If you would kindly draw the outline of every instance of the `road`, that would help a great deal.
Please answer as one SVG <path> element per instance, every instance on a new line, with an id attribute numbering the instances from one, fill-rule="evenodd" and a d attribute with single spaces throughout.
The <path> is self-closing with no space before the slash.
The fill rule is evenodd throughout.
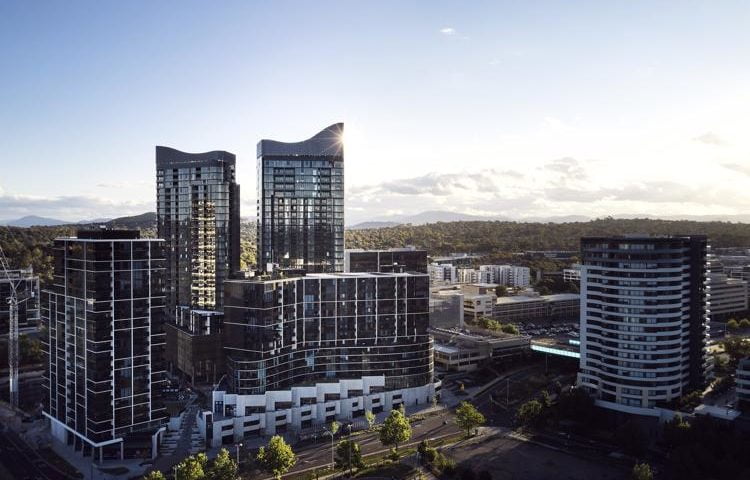
<path id="1" fill-rule="evenodd" d="M 412 423 L 412 437 L 409 444 L 422 442 L 422 440 L 460 433 L 460 429 L 455 425 L 452 414 L 446 412 L 441 415 L 437 415 Z M 330 465 L 331 458 L 330 437 L 325 437 L 325 440 L 294 449 L 298 459 L 297 463 L 290 473 Z M 380 443 L 377 432 L 355 435 L 351 438 L 360 445 L 363 456 L 387 449 Z M 336 438 L 334 446 L 342 439 L 347 437 Z M 448 419 L 448 425 L 443 423 Z"/>
<path id="2" fill-rule="evenodd" d="M 66 476 L 52 467 L 33 450 L 20 439 L 17 434 L 6 430 L 0 433 L 0 461 L 7 470 L 13 475 L 12 479 L 23 480 L 66 480 Z"/>

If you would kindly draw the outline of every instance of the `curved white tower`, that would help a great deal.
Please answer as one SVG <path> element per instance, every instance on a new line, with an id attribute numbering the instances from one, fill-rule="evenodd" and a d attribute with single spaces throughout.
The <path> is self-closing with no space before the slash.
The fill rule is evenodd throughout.
<path id="1" fill-rule="evenodd" d="M 708 317 L 707 264 L 707 240 L 705 236 L 625 236 L 582 238 L 581 313 L 581 356 L 578 383 L 596 397 L 598 405 L 628 413 L 651 414 L 653 407 L 679 397 L 704 383 L 708 367 L 705 355 Z"/>

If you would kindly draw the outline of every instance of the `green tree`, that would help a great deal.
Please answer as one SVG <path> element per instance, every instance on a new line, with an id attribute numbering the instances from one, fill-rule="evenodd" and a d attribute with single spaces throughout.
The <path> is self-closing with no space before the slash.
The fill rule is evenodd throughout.
<path id="1" fill-rule="evenodd" d="M 676 415 L 671 420 L 664 423 L 663 430 L 665 443 L 673 447 L 680 445 L 689 440 L 690 428 L 690 424 L 683 419 L 681 415 Z"/>
<path id="2" fill-rule="evenodd" d="M 501 328 L 501 331 L 508 334 L 517 335 L 519 334 L 519 330 L 517 326 L 513 324 L 503 324 Z"/>
<path id="3" fill-rule="evenodd" d="M 645 463 L 636 463 L 633 468 L 631 476 L 632 480 L 653 480 L 653 473 L 649 464 Z"/>
<path id="4" fill-rule="evenodd" d="M 330 430 L 333 435 L 337 435 L 336 434 L 339 430 L 341 425 L 339 422 L 334 420 L 330 424 Z"/>
<path id="5" fill-rule="evenodd" d="M 750 355 L 750 341 L 738 336 L 731 336 L 723 340 L 722 345 L 729 359 L 727 366 L 728 369 L 733 372 L 737 367 L 739 360 Z"/>
<path id="6" fill-rule="evenodd" d="M 541 416 L 542 410 L 542 404 L 537 400 L 530 400 L 520 406 L 517 412 L 516 417 L 521 424 L 530 425 L 537 422 Z"/>
<path id="7" fill-rule="evenodd" d="M 290 445 L 286 443 L 281 436 L 275 435 L 269 441 L 268 445 L 260 448 L 256 457 L 257 462 L 259 463 L 263 470 L 274 475 L 277 480 L 296 464 L 296 457 Z"/>
<path id="8" fill-rule="evenodd" d="M 746 319 L 748 318 L 742 318 L 744 319 L 740 320 L 738 324 L 739 328 L 745 329 L 750 328 L 750 320 Z"/>
<path id="9" fill-rule="evenodd" d="M 19 347 L 21 364 L 29 364 L 40 363 L 42 360 L 41 342 L 37 339 L 32 338 L 27 335 L 19 335 Z"/>
<path id="10" fill-rule="evenodd" d="M 176 466 L 176 476 L 181 480 L 199 480 L 205 478 L 205 469 L 207 462 L 207 458 L 204 453 L 200 453 L 194 456 L 190 456 L 186 458 Z"/>
<path id="11" fill-rule="evenodd" d="M 207 478 L 211 480 L 234 480 L 237 478 L 238 468 L 238 464 L 231 458 L 227 449 L 223 448 L 218 452 L 217 456 L 213 461 L 207 472 Z"/>
<path id="12" fill-rule="evenodd" d="M 152 470 L 152 471 L 145 475 L 144 475 L 143 479 L 146 480 L 165 480 L 165 476 L 164 475 L 161 471 L 157 470 Z"/>
<path id="13" fill-rule="evenodd" d="M 349 468 L 351 473 L 351 468 L 360 468 L 364 466 L 364 464 L 359 444 L 350 440 L 343 440 L 337 444 L 335 452 L 335 462 L 337 467 L 342 468 Z"/>
<path id="14" fill-rule="evenodd" d="M 389 415 L 383 423 L 380 432 L 380 441 L 385 446 L 393 446 L 397 453 L 399 444 L 406 442 L 411 438 L 412 433 L 411 426 L 408 420 L 400 409 L 392 409 Z"/>
<path id="15" fill-rule="evenodd" d="M 544 408 L 549 408 L 552 406 L 552 402 L 551 397 L 548 391 L 543 389 L 540 395 L 541 402 Z"/>
<path id="16" fill-rule="evenodd" d="M 484 415 L 480 412 L 470 403 L 466 401 L 462 401 L 455 411 L 456 417 L 456 424 L 461 428 L 465 430 L 467 437 L 471 435 L 471 431 L 482 425 L 486 422 Z"/>
<path id="17" fill-rule="evenodd" d="M 366 410 L 365 413 L 365 419 L 367 422 L 369 430 L 370 429 L 372 429 L 375 423 L 376 419 L 376 415 L 370 410 Z"/>
<path id="18" fill-rule="evenodd" d="M 506 296 L 508 292 L 507 287 L 502 285 L 497 285 L 499 286 L 495 287 L 495 292 L 497 297 L 502 297 Z"/>
<path id="19" fill-rule="evenodd" d="M 738 321 L 734 319 L 730 319 L 727 323 L 726 326 L 728 330 L 737 330 L 739 327 Z"/>

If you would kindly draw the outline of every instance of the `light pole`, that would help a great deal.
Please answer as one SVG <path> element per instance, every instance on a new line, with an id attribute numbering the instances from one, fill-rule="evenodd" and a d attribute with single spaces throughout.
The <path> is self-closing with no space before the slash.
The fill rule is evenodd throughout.
<path id="1" fill-rule="evenodd" d="M 349 476 L 351 479 L 352 473 L 352 467 L 351 463 L 352 447 L 351 437 L 352 429 L 352 425 L 351 423 L 347 425 L 348 431 L 348 449 L 349 453 L 348 457 L 349 469 Z"/>
<path id="2" fill-rule="evenodd" d="M 244 445 L 241 443 L 237 444 L 236 445 L 236 456 L 237 466 L 239 470 L 240 462 L 240 458 L 239 454 L 240 448 Z"/>
<path id="3" fill-rule="evenodd" d="M 174 465 L 173 468 L 173 474 L 174 480 L 177 480 L 177 465 Z"/>
<path id="4" fill-rule="evenodd" d="M 334 434 L 332 431 L 325 427 L 323 427 L 324 431 L 331 436 L 331 467 L 332 473 L 335 469 L 334 452 Z"/>

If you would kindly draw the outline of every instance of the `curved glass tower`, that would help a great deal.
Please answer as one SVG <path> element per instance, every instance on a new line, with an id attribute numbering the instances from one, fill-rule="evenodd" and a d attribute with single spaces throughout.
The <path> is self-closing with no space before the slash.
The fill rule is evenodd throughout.
<path id="1" fill-rule="evenodd" d="M 268 270 L 268 265 L 275 264 L 282 269 L 304 270 L 309 273 L 339 272 L 343 270 L 344 246 L 344 176 L 343 123 L 337 123 L 326 128 L 308 140 L 295 143 L 287 143 L 271 140 L 261 140 L 257 145 L 258 191 L 258 270 Z"/>

